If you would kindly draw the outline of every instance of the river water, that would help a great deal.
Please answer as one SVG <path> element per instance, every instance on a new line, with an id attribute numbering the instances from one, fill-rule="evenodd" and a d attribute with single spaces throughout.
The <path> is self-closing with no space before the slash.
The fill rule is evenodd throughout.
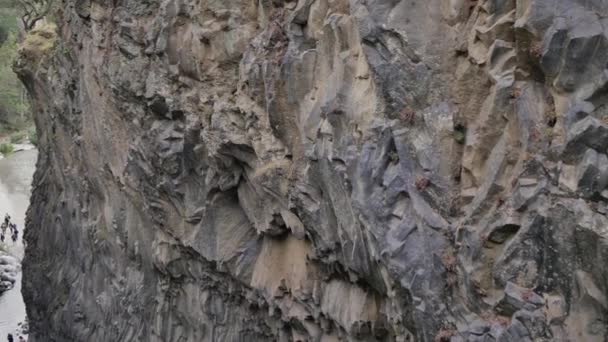
<path id="1" fill-rule="evenodd" d="M 19 231 L 19 240 L 14 244 L 8 236 L 5 242 L 5 246 L 9 253 L 21 260 L 24 253 L 24 247 L 22 242 L 25 214 L 29 204 L 31 186 L 37 155 L 37 150 L 30 150 L 15 153 L 7 158 L 0 159 L 0 214 L 2 220 L 7 212 L 12 217 L 11 221 L 17 224 Z M 21 294 L 21 274 L 20 274 L 14 288 L 0 295 L 0 341 L 4 341 L 8 333 L 15 333 L 18 328 L 19 323 L 24 322 L 26 316 L 25 307 Z"/>

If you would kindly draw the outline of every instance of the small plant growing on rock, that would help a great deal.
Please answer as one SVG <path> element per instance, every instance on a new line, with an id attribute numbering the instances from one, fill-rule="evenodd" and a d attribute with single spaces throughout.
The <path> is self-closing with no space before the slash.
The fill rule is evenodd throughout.
<path id="1" fill-rule="evenodd" d="M 536 142 L 540 139 L 541 135 L 539 129 L 535 127 L 533 127 L 530 129 L 529 136 L 531 141 Z"/>
<path id="2" fill-rule="evenodd" d="M 546 136 L 548 139 L 552 139 L 553 135 L 553 128 L 551 127 L 546 127 L 544 131 L 545 138 Z"/>
<path id="3" fill-rule="evenodd" d="M 411 107 L 405 107 L 400 113 L 399 118 L 400 116 L 401 121 L 402 121 L 408 125 L 412 125 L 415 121 L 416 113 Z"/>
<path id="4" fill-rule="evenodd" d="M 457 335 L 457 331 L 455 327 L 451 324 L 444 326 L 438 331 L 439 332 L 435 335 L 434 342 L 449 342 L 453 336 Z"/>
<path id="5" fill-rule="evenodd" d="M 459 124 L 454 127 L 453 136 L 454 138 L 458 144 L 464 145 L 466 141 L 466 127 L 460 124 Z"/>
<path id="6" fill-rule="evenodd" d="M 452 230 L 455 229 L 451 227 L 447 227 L 441 230 L 442 233 L 447 239 L 450 243 L 454 243 L 455 241 L 455 231 Z"/>
<path id="7" fill-rule="evenodd" d="M 448 213 L 451 216 L 459 216 L 460 213 L 462 209 L 463 204 L 462 203 L 462 197 L 457 193 L 454 193 L 450 194 L 447 200 L 447 205 L 446 205 Z M 454 177 L 455 182 L 460 182 L 460 172 Z"/>
<path id="8" fill-rule="evenodd" d="M 388 158 L 391 162 L 395 162 L 399 161 L 399 157 L 397 152 L 394 150 L 393 150 L 388 153 Z"/>
<path id="9" fill-rule="evenodd" d="M 530 300 L 533 296 L 534 295 L 534 291 L 531 289 L 526 289 L 522 294 L 522 299 L 526 301 Z"/>
<path id="10" fill-rule="evenodd" d="M 12 144 L 8 143 L 2 143 L 4 144 L 0 144 L 0 153 L 1 153 L 6 156 L 7 155 L 11 154 L 14 150 L 14 146 Z"/>
<path id="11" fill-rule="evenodd" d="M 516 86 L 514 86 L 511 91 L 511 95 L 510 93 L 511 98 L 515 99 L 520 97 L 522 91 L 520 87 Z"/>
<path id="12" fill-rule="evenodd" d="M 53 24 L 41 24 L 26 34 L 19 51 L 20 53 L 20 60 L 23 59 L 23 62 L 27 62 L 28 64 L 35 65 L 41 61 L 43 57 L 48 55 L 49 51 L 54 48 L 57 39 L 56 26 Z"/>
<path id="13" fill-rule="evenodd" d="M 542 43 L 538 41 L 534 41 L 536 42 L 531 43 L 529 50 L 530 54 L 534 57 L 536 58 L 540 58 L 542 55 Z"/>
<path id="14" fill-rule="evenodd" d="M 443 265 L 448 272 L 455 272 L 456 270 L 457 264 L 457 260 L 454 249 L 450 247 L 445 250 L 442 254 L 441 259 Z"/>
<path id="15" fill-rule="evenodd" d="M 452 288 L 458 283 L 457 264 L 456 250 L 452 247 L 447 247 L 449 248 L 445 249 L 441 256 L 441 261 L 443 265 L 446 270 L 446 283 L 447 287 Z"/>
<path id="16" fill-rule="evenodd" d="M 472 281 L 473 288 L 475 292 L 476 293 L 480 296 L 484 297 L 488 295 L 487 294 L 486 292 L 482 287 L 480 281 L 475 279 L 475 280 Z"/>
<path id="17" fill-rule="evenodd" d="M 430 185 L 430 181 L 428 177 L 424 176 L 417 176 L 415 182 L 415 186 L 418 191 L 423 191 Z"/>
<path id="18" fill-rule="evenodd" d="M 454 288 L 458 283 L 458 276 L 456 273 L 452 272 L 448 272 L 446 279 L 446 286 L 449 288 Z"/>

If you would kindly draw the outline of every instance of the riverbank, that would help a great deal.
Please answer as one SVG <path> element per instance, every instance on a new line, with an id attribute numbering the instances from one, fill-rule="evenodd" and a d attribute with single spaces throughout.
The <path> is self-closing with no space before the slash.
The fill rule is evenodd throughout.
<path id="1" fill-rule="evenodd" d="M 16 259 L 20 263 L 24 255 L 24 247 L 22 240 L 26 213 L 29 202 L 31 183 L 36 162 L 37 152 L 32 145 L 17 146 L 18 150 L 0 160 L 0 220 L 7 212 L 11 217 L 11 221 L 18 225 L 19 233 L 19 240 L 15 243 L 8 238 L 4 243 L 0 243 L 1 249 Z M 17 336 L 21 333 L 26 320 L 26 313 L 21 292 L 21 268 L 17 265 L 14 287 L 0 295 L 0 340 L 6 337 L 9 332 Z"/>
<path id="2" fill-rule="evenodd" d="M 10 134 L 5 132 L 0 134 L 0 159 L 4 158 L 12 154 L 17 152 L 31 150 L 36 149 L 37 141 L 37 135 L 34 127 L 31 127 L 20 130 L 11 132 Z"/>

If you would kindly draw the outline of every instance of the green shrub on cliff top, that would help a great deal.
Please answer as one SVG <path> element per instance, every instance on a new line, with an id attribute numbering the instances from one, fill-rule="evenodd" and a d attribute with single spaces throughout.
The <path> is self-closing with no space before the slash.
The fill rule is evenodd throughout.
<path id="1" fill-rule="evenodd" d="M 18 24 L 20 16 L 20 8 L 17 0 L 0 0 L 0 35 L 0 123 L 0 133 L 6 133 L 3 131 L 18 128 L 30 119 L 30 113 L 29 102 L 24 88 L 13 71 L 12 66 L 17 54 L 19 33 Z"/>
<path id="2" fill-rule="evenodd" d="M 5 122 L 13 123 L 22 122 L 28 118 L 29 114 L 29 105 L 25 90 L 12 69 L 12 64 L 15 58 L 17 50 L 16 33 L 10 32 L 6 40 L 0 47 L 0 118 Z"/>
<path id="3" fill-rule="evenodd" d="M 8 143 L 2 143 L 4 144 L 0 144 L 0 153 L 1 153 L 6 156 L 11 154 L 14 150 L 14 146 L 12 144 Z"/>
<path id="4" fill-rule="evenodd" d="M 57 40 L 56 25 L 51 23 L 45 23 L 39 25 L 35 28 L 27 33 L 23 42 L 20 47 L 19 52 L 21 57 L 20 60 L 23 61 L 27 60 L 35 68 L 39 66 L 34 63 L 39 63 L 43 58 L 55 45 L 56 40 Z"/>

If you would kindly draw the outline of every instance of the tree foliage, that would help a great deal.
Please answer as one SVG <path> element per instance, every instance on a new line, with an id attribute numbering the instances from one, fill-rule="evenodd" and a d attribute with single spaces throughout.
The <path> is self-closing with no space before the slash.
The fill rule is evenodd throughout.
<path id="1" fill-rule="evenodd" d="M 0 43 L 0 134 L 7 130 L 15 129 L 27 122 L 31 118 L 28 99 L 26 95 L 25 89 L 12 70 L 12 65 L 16 56 L 18 48 L 19 22 L 19 9 L 17 0 L 0 0 L 0 29 L 4 34 L 4 38 L 2 43 Z"/>
<path id="2" fill-rule="evenodd" d="M 7 40 L 8 36 L 8 31 L 2 26 L 0 26 L 0 46 Z"/>
<path id="3" fill-rule="evenodd" d="M 14 120 L 7 120 L 7 117 L 17 117 L 23 120 L 28 113 L 29 107 L 23 86 L 14 73 L 12 69 L 12 64 L 16 56 L 18 46 L 15 32 L 10 32 L 6 41 L 0 47 L 0 111 L 4 111 L 5 118 L 0 115 L 0 121 L 16 121 Z"/>

